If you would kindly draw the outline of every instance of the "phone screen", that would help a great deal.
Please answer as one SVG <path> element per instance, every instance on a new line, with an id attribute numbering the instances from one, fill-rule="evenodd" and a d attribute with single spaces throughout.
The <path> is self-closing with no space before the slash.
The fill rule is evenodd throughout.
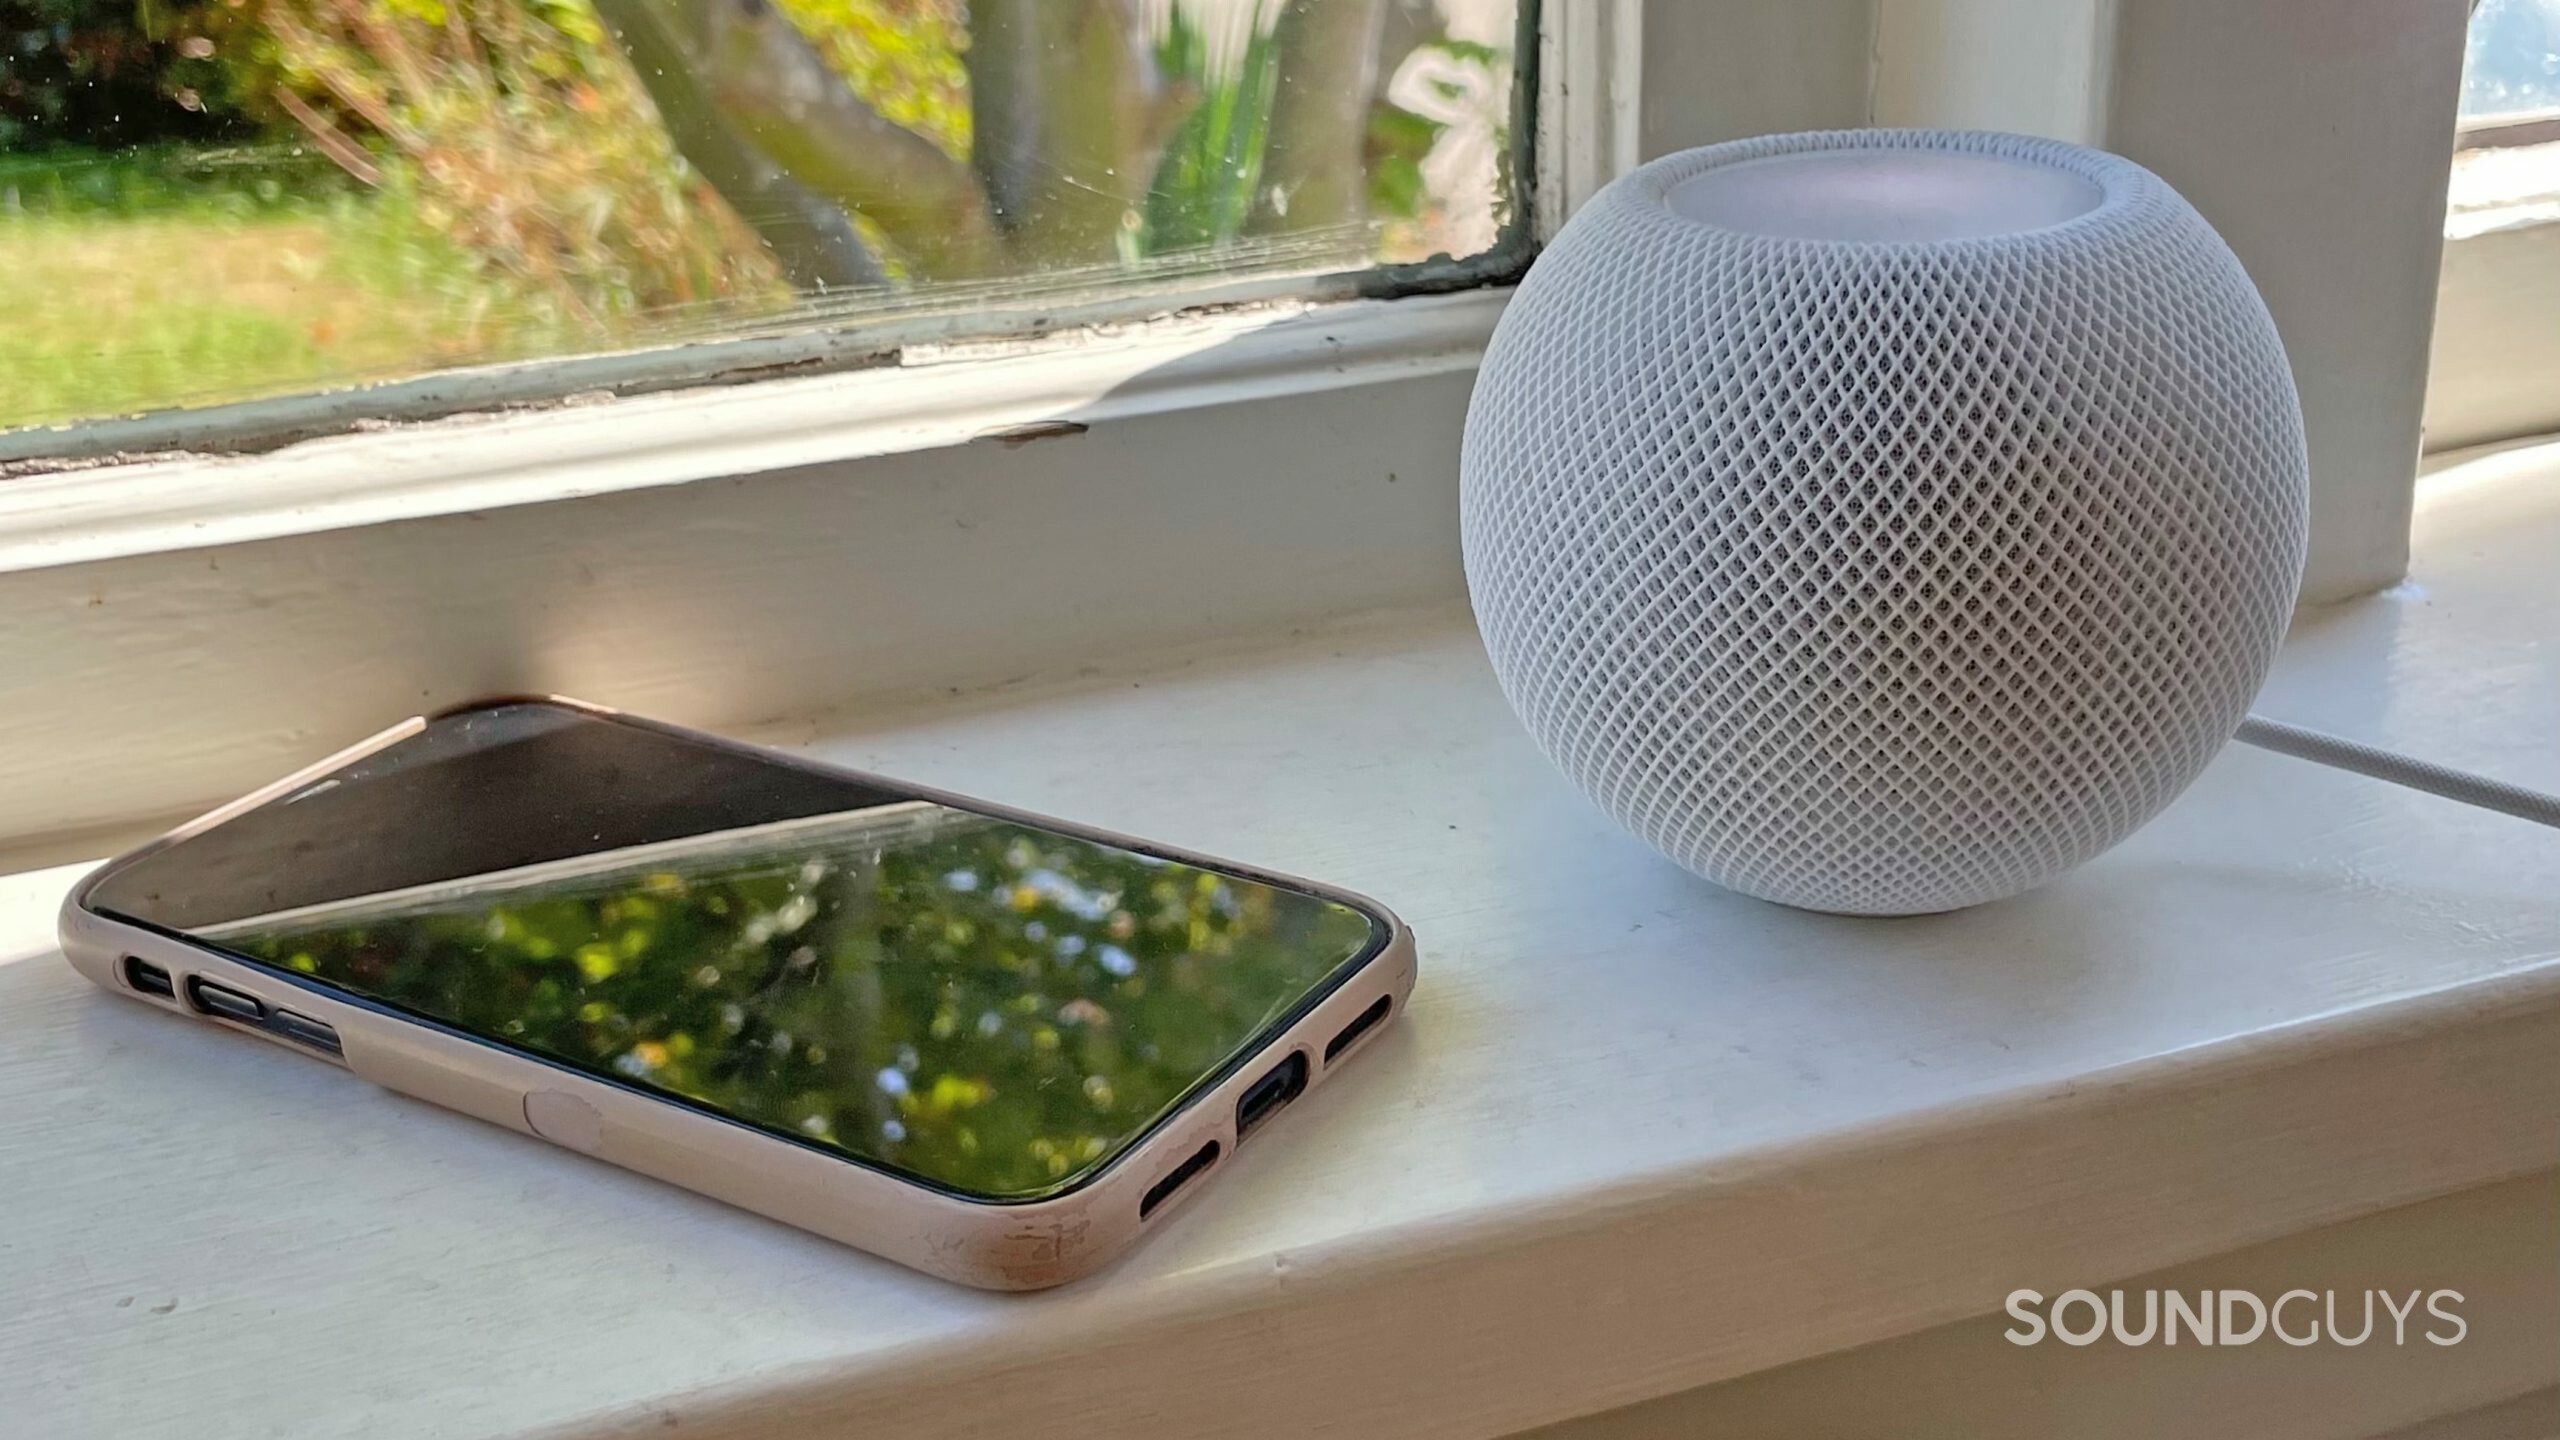
<path id="1" fill-rule="evenodd" d="M 92 889 L 90 906 L 482 1040 L 673 1099 L 972 1198 L 1013 1202 L 1054 1195 L 1088 1178 L 1383 947 L 1385 927 L 1366 912 L 1303 890 L 934 802 L 885 785 L 566 706 L 526 701 L 452 714 L 291 793 L 135 861 Z"/>

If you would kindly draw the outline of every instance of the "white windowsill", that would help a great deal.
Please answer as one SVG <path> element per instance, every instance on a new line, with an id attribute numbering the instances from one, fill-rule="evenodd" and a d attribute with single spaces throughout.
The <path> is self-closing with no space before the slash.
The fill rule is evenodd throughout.
<path id="1" fill-rule="evenodd" d="M 1030 443 L 1070 425 L 1086 427 L 1191 409 L 1473 369 L 1510 291 L 1501 287 L 1401 299 L 1270 303 L 1059 331 L 1034 338 L 909 344 L 887 365 L 359 429 L 262 453 L 144 458 L 0 478 L 0 573 L 215 546 L 883 457 L 970 443 Z"/>
<path id="2" fill-rule="evenodd" d="M 1615 832 L 1542 763 L 1502 706 L 1461 612 L 1444 608 L 1357 621 L 1254 652 L 924 706 L 811 741 L 820 754 L 1361 886 L 1400 909 L 1422 937 L 1424 974 L 1409 1020 L 1344 1083 L 1303 1101 L 1115 1271 L 1060 1292 L 1016 1299 L 970 1293 L 91 991 L 51 954 L 51 912 L 74 869 L 1 883 L 0 1162 L 11 1216 L 0 1249 L 0 1411 L 37 1434 L 498 1435 L 680 1424 L 682 1434 L 923 1433 L 1294 1436 L 1354 1417 L 1375 1434 L 1495 1435 L 1994 1310 L 2008 1289 L 2095 1283 L 2560 1164 L 2560 907 L 2550 887 L 2560 835 L 2237 748 L 2161 819 L 2092 867 L 2024 900 L 1951 916 L 1888 923 L 1802 915 L 1714 891 Z M 2504 452 L 2438 477 L 2421 501 L 2416 580 L 2383 597 L 2302 617 L 2263 710 L 2542 787 L 2560 787 L 2560 668 L 2545 641 L 2560 613 L 2560 446 Z"/>

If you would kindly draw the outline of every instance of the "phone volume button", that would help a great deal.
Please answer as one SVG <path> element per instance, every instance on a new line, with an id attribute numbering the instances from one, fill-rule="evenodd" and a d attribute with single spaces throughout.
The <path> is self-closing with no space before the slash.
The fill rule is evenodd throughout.
<path id="1" fill-rule="evenodd" d="M 268 1012 L 265 1004 L 255 997 L 201 977 L 190 977 L 187 988 L 189 997 L 200 1012 L 255 1026 L 265 1021 Z"/>
<path id="2" fill-rule="evenodd" d="M 552 1090 L 529 1092 L 524 1098 L 523 1111 L 527 1125 L 535 1134 L 560 1146 L 593 1155 L 602 1147 L 603 1117 L 590 1103 L 574 1095 Z"/>
<path id="3" fill-rule="evenodd" d="M 343 1056 L 343 1045 L 334 1028 L 324 1023 L 288 1010 L 278 1009 L 270 1013 L 270 1024 L 275 1031 L 302 1044 L 332 1055 Z"/>

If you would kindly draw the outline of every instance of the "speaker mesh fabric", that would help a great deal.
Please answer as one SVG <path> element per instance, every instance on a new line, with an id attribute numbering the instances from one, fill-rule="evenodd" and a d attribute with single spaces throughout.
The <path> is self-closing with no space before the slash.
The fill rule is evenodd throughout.
<path id="1" fill-rule="evenodd" d="M 2179 795 L 2239 725 L 2282 637 L 2303 566 L 2308 494 L 2299 406 L 2274 325 L 2234 256 L 2182 197 L 2131 161 L 2055 142 L 1982 133 L 1859 131 L 1759 138 L 1666 157 L 1611 184 L 1564 227 L 1510 301 L 1487 354 L 1466 422 L 1462 468 L 1464 562 L 1478 620 L 1505 694 L 1546 754 L 1608 813 L 1681 864 L 1725 886 L 1795 906 L 1852 913 L 1935 912 L 2015 894 L 2109 848 Z M 1703 170 L 1794 150 L 1931 147 L 2057 166 L 2095 183 L 2101 198 L 2089 212 L 2041 230 L 1930 242 L 1843 242 L 1746 233 L 1674 215 L 1666 194 Z"/>

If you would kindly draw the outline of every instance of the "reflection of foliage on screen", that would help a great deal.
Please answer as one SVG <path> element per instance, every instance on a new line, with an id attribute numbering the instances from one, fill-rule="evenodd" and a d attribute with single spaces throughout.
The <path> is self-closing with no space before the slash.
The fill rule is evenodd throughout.
<path id="1" fill-rule="evenodd" d="M 560 1059 L 617 1073 L 970 1191 L 1009 1196 L 1041 1191 L 1088 1171 L 1367 942 L 1366 918 L 1318 899 L 1016 826 L 950 814 L 897 842 L 815 843 L 548 882 L 226 940 L 242 951 Z"/>

